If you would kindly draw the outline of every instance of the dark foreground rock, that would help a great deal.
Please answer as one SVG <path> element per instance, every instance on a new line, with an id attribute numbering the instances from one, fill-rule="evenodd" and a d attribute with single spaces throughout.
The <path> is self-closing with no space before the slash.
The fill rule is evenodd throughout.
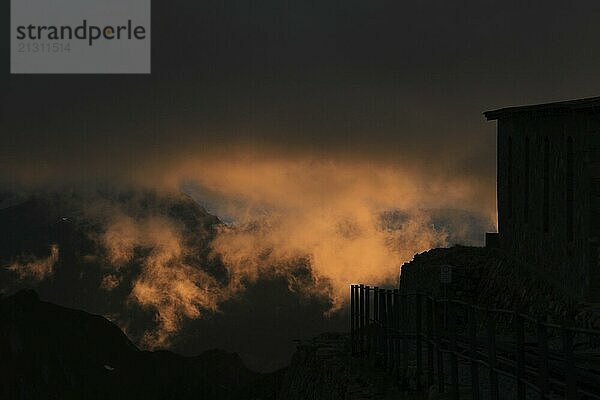
<path id="1" fill-rule="evenodd" d="M 326 333 L 318 336 L 310 341 L 299 344 L 298 348 L 283 378 L 279 398 L 289 400 L 355 400 L 378 399 L 414 400 L 422 398 L 416 394 L 401 391 L 398 380 L 393 378 L 393 374 L 385 370 L 376 360 L 365 360 L 351 356 L 348 334 Z"/>
<path id="2" fill-rule="evenodd" d="M 485 307 L 513 310 L 521 310 L 533 316 L 558 321 L 574 321 L 585 307 L 580 298 L 564 289 L 560 282 L 541 268 L 512 258 L 498 250 L 479 247 L 456 246 L 449 248 L 438 248 L 416 255 L 412 261 L 401 266 L 400 290 L 404 292 L 426 292 L 438 297 L 443 297 L 443 287 L 440 281 L 440 268 L 444 265 L 452 265 L 452 283 L 448 285 L 448 293 L 455 298 Z"/>
<path id="3" fill-rule="evenodd" d="M 22 291 L 0 300 L 0 368 L 3 372 L 0 376 L 0 398 L 5 399 L 213 399 L 274 399 L 279 387 L 279 377 L 283 371 L 272 374 L 258 374 L 245 367 L 238 355 L 217 350 L 207 351 L 196 357 L 184 357 L 167 351 L 149 352 L 138 350 L 120 329 L 102 317 L 40 301 L 34 291 Z"/>
<path id="4" fill-rule="evenodd" d="M 195 357 L 184 357 L 168 351 L 141 352 L 121 330 L 103 317 L 41 301 L 35 291 L 25 290 L 0 299 L 0 355 L 0 399 L 161 399 L 320 400 L 342 400 L 415 398 L 400 393 L 396 382 L 382 369 L 352 357 L 350 353 L 348 335 L 332 333 L 320 335 L 310 341 L 300 343 L 289 367 L 269 374 L 259 374 L 248 369 L 242 362 L 238 355 L 217 350 L 207 351 Z"/>

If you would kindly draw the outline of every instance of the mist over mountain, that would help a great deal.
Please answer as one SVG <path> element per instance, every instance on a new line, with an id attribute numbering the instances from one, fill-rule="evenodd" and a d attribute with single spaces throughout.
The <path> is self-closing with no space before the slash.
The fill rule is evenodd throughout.
<path id="1" fill-rule="evenodd" d="M 494 231 L 495 229 L 493 222 L 476 213 L 465 210 L 457 209 L 424 209 L 419 211 L 427 216 L 430 225 L 437 231 L 444 232 L 446 236 L 447 246 L 459 245 L 474 246 L 482 246 L 484 243 L 484 232 Z M 382 228 L 393 230 L 401 229 L 404 224 L 409 220 L 409 214 L 400 210 L 392 210 L 381 213 L 380 218 Z"/>
<path id="2" fill-rule="evenodd" d="M 9 206 L 0 209 L 0 227 L 6 234 L 0 237 L 0 290 L 8 294 L 23 288 L 35 288 L 43 298 L 58 304 L 105 316 L 122 328 L 133 342 L 145 348 L 168 348 L 183 354 L 194 355 L 214 347 L 238 352 L 251 367 L 260 370 L 273 370 L 286 364 L 294 349 L 293 339 L 308 337 L 322 330 L 344 328 L 343 316 L 323 317 L 331 305 L 324 296 L 309 297 L 291 290 L 288 278 L 266 274 L 251 283 L 241 282 L 244 287 L 243 293 L 223 293 L 232 277 L 209 245 L 222 222 L 183 193 L 160 193 L 140 190 L 83 192 L 64 190 L 21 196 Z M 310 280 L 309 265 L 294 265 L 296 280 L 300 286 L 304 280 Z M 204 302 L 197 299 L 205 292 L 212 297 Z M 161 342 L 156 339 L 159 334 L 166 334 L 169 338 Z M 117 259 L 129 251 L 133 252 L 122 260 Z M 120 247 L 131 243 L 129 249 Z M 3 198 L 17 198 L 8 194 Z"/>
<path id="3" fill-rule="evenodd" d="M 261 371 L 272 371 L 287 364 L 295 348 L 293 340 L 307 338 L 324 331 L 346 330 L 346 308 L 333 309 L 330 282 L 314 274 L 311 255 L 277 259 L 277 249 L 266 249 L 254 263 L 241 262 L 234 268 L 226 264 L 214 245 L 215 239 L 227 240 L 232 229 L 236 229 L 236 240 L 241 233 L 259 241 L 261 237 L 254 234 L 269 229 L 276 219 L 265 215 L 257 216 L 254 225 L 235 228 L 224 224 L 185 193 L 113 188 L 89 191 L 72 189 L 40 191 L 32 194 L 1 193 L 0 228 L 7 234 L 0 236 L 0 290 L 8 294 L 24 288 L 33 288 L 49 301 L 104 316 L 120 327 L 135 344 L 145 349 L 168 349 L 187 355 L 195 355 L 212 347 L 237 352 L 251 368 Z M 420 210 L 430 227 L 451 244 L 458 242 L 472 244 L 481 239 L 487 222 L 469 212 L 457 210 Z M 397 210 L 380 213 L 381 229 L 397 232 L 412 223 L 410 214 Z M 362 233 L 350 221 L 337 228 L 344 240 L 353 240 Z M 255 263 L 262 263 L 256 270 Z"/>

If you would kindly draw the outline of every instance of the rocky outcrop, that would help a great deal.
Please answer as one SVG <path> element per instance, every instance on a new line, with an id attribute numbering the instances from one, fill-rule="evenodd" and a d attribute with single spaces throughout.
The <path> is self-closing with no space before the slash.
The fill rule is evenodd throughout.
<path id="1" fill-rule="evenodd" d="M 452 265 L 452 281 L 448 286 L 449 294 L 458 299 L 485 307 L 520 310 L 537 317 L 547 317 L 554 321 L 573 320 L 577 310 L 582 308 L 577 299 L 568 294 L 560 284 L 542 270 L 512 258 L 498 250 L 478 247 L 455 246 L 450 248 L 438 248 L 416 255 L 412 261 L 401 267 L 400 290 L 405 292 L 424 291 L 440 298 L 443 293 L 443 286 L 440 282 L 440 268 L 444 265 Z"/>
<path id="2" fill-rule="evenodd" d="M 310 341 L 299 344 L 298 348 L 282 380 L 278 399 L 295 400 L 352 400 L 375 399 L 398 399 L 401 395 L 397 384 L 387 372 L 370 362 L 351 357 L 348 334 L 326 333 L 318 336 Z M 402 397 L 409 399 L 412 397 Z"/>

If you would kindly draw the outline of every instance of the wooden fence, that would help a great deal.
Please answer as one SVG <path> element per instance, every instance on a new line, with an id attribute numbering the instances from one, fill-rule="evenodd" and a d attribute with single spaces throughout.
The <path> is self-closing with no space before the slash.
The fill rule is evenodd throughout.
<path id="1" fill-rule="evenodd" d="M 396 289 L 390 290 L 362 285 L 351 285 L 351 343 L 353 355 L 386 369 L 405 389 L 420 390 L 436 390 L 441 393 L 446 393 L 453 399 L 487 399 L 514 398 L 519 400 L 530 399 L 600 399 L 600 331 L 565 326 L 533 318 L 517 311 L 485 308 L 448 298 L 436 298 L 424 293 L 401 293 Z"/>

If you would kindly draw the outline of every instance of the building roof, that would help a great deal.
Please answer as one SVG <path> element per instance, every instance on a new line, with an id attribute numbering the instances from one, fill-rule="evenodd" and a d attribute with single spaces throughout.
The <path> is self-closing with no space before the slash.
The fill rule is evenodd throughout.
<path id="1" fill-rule="evenodd" d="M 600 111 L 600 96 L 581 99 L 531 105 L 510 107 L 484 112 L 484 115 L 487 120 L 496 120 L 502 117 L 518 113 L 529 113 L 533 112 L 552 113 L 559 113 L 577 110 L 583 110 Z"/>

